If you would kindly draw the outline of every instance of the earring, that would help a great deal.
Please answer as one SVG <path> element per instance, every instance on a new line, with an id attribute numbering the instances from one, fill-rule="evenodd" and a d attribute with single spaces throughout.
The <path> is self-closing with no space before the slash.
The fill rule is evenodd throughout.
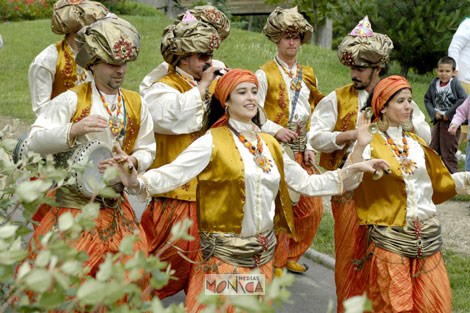
<path id="1" fill-rule="evenodd" d="M 380 131 L 385 132 L 389 127 L 389 123 L 385 116 L 383 114 L 377 122 L 377 126 Z"/>
<path id="2" fill-rule="evenodd" d="M 401 124 L 403 130 L 407 132 L 412 132 L 414 130 L 414 126 L 411 120 L 409 121 L 407 121 Z"/>

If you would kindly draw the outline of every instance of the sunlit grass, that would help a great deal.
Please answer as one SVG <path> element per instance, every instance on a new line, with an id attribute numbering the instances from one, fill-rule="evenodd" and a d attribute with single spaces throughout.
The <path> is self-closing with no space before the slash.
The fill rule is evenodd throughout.
<path id="1" fill-rule="evenodd" d="M 29 65 L 36 55 L 51 43 L 61 40 L 61 37 L 51 33 L 49 20 L 31 21 L 4 23 L 0 24 L 0 33 L 3 37 L 4 46 L 0 51 L 0 114 L 21 118 L 30 122 L 33 120 L 27 78 L 27 74 Z M 262 34 L 233 29 L 230 36 L 222 43 L 221 47 L 215 54 L 215 58 L 224 61 L 230 68 L 246 68 L 254 71 L 261 65 L 274 56 L 276 49 L 275 45 Z M 124 16 L 136 26 L 141 35 L 141 52 L 137 61 L 130 63 L 124 87 L 136 91 L 141 81 L 146 74 L 162 61 L 160 46 L 162 31 L 171 21 L 162 15 L 154 17 Z M 308 45 L 303 45 L 299 54 L 299 61 L 303 64 L 313 66 L 319 82 L 319 88 L 325 95 L 338 87 L 350 82 L 348 68 L 340 64 L 335 51 Z M 432 77 L 418 76 L 411 74 L 410 79 L 414 89 L 414 98 L 423 109 L 423 96 Z M 395 65 L 391 67 L 394 73 L 399 72 L 399 67 Z"/>

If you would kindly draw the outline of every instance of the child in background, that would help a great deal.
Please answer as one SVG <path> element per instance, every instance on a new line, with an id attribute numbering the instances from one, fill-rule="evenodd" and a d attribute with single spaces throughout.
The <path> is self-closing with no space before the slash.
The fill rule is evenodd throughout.
<path id="1" fill-rule="evenodd" d="M 462 123 L 470 119 L 470 97 L 467 97 L 465 101 L 458 107 L 454 116 L 450 124 L 448 131 L 451 135 L 456 135 Z M 467 133 L 466 159 L 465 164 L 465 170 L 470 172 L 470 146 L 468 142 L 470 140 L 469 133 Z"/>
<path id="2" fill-rule="evenodd" d="M 434 125 L 432 129 L 430 147 L 434 149 L 441 157 L 449 172 L 454 173 L 458 171 L 458 164 L 456 154 L 458 147 L 458 139 L 460 135 L 460 128 L 453 134 L 448 131 L 451 122 L 457 109 L 463 102 L 467 96 L 466 92 L 460 83 L 454 77 L 456 70 L 456 62 L 452 57 L 444 56 L 438 62 L 438 77 L 433 79 L 424 97 L 425 105 L 428 113 L 431 118 Z"/>

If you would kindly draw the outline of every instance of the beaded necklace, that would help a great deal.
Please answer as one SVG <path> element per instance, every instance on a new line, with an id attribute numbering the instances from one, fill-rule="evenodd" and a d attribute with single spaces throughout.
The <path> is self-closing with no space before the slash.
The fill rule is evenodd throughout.
<path id="1" fill-rule="evenodd" d="M 272 160 L 268 159 L 267 157 L 263 155 L 263 147 L 261 139 L 259 135 L 260 134 L 256 134 L 257 142 L 256 146 L 252 145 L 246 138 L 245 136 L 241 134 L 237 131 L 229 124 L 227 124 L 229 129 L 235 134 L 242 143 L 254 157 L 255 164 L 263 170 L 263 172 L 268 173 L 271 171 L 272 165 Z"/>
<path id="2" fill-rule="evenodd" d="M 276 60 L 279 65 L 283 71 L 291 80 L 290 89 L 294 91 L 300 91 L 302 84 L 301 86 L 302 79 L 301 68 L 298 64 L 298 63 L 295 64 L 296 68 L 296 73 L 294 77 L 294 74 L 283 66 L 276 56 Z"/>
<path id="3" fill-rule="evenodd" d="M 416 162 L 408 158 L 409 151 L 409 147 L 405 136 L 405 132 L 403 130 L 402 133 L 403 150 L 400 150 L 394 142 L 392 138 L 389 136 L 387 132 L 384 132 L 385 135 L 387 139 L 387 142 L 398 158 L 401 166 L 401 169 L 405 174 L 412 175 L 417 166 L 416 167 Z"/>
<path id="4" fill-rule="evenodd" d="M 122 103 L 122 99 L 120 91 L 120 89 L 118 89 L 117 102 L 117 109 L 115 114 L 113 114 L 111 110 L 102 93 L 98 90 L 101 100 L 104 106 L 110 117 L 108 121 L 108 124 L 111 131 L 114 137 L 116 137 L 121 133 L 124 128 L 124 124 L 122 120 L 119 116 L 121 113 Z"/>

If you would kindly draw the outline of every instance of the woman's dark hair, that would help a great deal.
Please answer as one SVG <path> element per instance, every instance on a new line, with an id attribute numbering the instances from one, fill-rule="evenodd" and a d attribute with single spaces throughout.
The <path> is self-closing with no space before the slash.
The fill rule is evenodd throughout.
<path id="1" fill-rule="evenodd" d="M 221 104 L 219 100 L 214 96 L 216 95 L 212 95 L 212 96 L 209 103 L 208 108 L 204 116 L 203 123 L 202 131 L 203 133 L 210 129 L 213 124 L 222 116 L 225 114 L 225 110 L 223 109 Z M 258 128 L 262 126 L 260 122 L 259 114 L 260 114 L 258 109 L 258 113 L 252 118 L 252 122 L 258 126 Z M 227 98 L 227 101 L 230 100 L 230 94 Z"/>
<path id="2" fill-rule="evenodd" d="M 381 69 L 379 73 L 380 78 L 381 77 L 387 74 L 390 68 L 390 67 L 389 63 L 385 63 Z"/>

